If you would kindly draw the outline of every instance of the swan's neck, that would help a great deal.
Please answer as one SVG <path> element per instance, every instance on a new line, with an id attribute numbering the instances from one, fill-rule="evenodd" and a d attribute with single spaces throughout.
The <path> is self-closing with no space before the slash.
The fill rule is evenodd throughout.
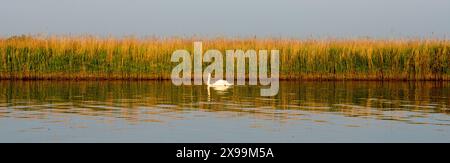
<path id="1" fill-rule="evenodd" d="M 211 85 L 210 82 L 211 74 L 209 74 L 207 80 L 207 84 L 208 86 Z"/>

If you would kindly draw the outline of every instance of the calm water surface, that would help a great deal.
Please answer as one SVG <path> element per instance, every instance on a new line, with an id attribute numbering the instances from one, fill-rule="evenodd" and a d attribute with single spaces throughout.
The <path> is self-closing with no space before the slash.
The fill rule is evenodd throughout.
<path id="1" fill-rule="evenodd" d="M 450 142 L 450 83 L 422 82 L 281 82 L 279 95 L 272 97 L 259 97 L 260 88 L 255 86 L 235 86 L 225 90 L 208 90 L 206 86 L 175 86 L 169 81 L 158 82 L 154 81 L 85 81 L 81 82 L 61 81 L 0 81 L 0 142 Z"/>

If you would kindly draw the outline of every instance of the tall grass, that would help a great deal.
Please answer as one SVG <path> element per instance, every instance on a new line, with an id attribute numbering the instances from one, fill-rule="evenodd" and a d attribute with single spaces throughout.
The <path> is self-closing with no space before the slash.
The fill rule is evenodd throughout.
<path id="1" fill-rule="evenodd" d="M 194 41 L 202 40 L 204 51 L 208 49 L 218 49 L 224 53 L 228 49 L 258 49 L 280 49 L 280 79 L 313 80 L 450 80 L 450 41 L 434 39 L 409 39 L 387 40 L 365 39 L 312 39 L 302 40 L 290 39 L 220 38 L 208 39 L 186 38 L 153 38 L 139 39 L 131 37 L 125 38 L 101 38 L 90 36 L 16 36 L 7 38 L 0 38 L 0 79 L 72 79 L 76 80 L 97 79 L 169 79 L 172 69 L 177 63 L 170 63 L 171 54 L 178 49 L 186 49 L 192 53 Z"/>

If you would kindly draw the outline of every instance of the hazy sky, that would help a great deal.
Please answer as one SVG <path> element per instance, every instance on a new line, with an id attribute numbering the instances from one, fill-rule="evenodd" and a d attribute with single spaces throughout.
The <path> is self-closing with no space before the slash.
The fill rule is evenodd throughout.
<path id="1" fill-rule="evenodd" d="M 8 36 L 20 34 L 79 34 L 112 35 L 118 36 L 129 35 L 146 36 L 150 35 L 165 36 L 189 36 L 193 35 L 210 36 L 241 36 L 306 37 L 310 36 L 321 37 L 357 37 L 361 36 L 382 37 L 418 37 L 425 36 L 446 37 L 450 36 L 450 0 L 270 0 L 138 0 L 0 0 L 0 36 Z"/>

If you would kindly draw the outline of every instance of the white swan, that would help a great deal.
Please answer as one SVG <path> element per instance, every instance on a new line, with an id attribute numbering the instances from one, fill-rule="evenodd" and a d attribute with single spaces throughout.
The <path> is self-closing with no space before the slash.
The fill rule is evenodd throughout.
<path id="1" fill-rule="evenodd" d="M 208 73 L 207 84 L 210 87 L 218 87 L 229 86 L 234 85 L 225 80 L 218 80 L 213 83 L 210 82 L 211 75 L 212 74 Z"/>
<path id="2" fill-rule="evenodd" d="M 219 93 L 223 93 L 233 85 L 234 84 L 232 84 L 225 80 L 220 80 L 216 81 L 213 83 L 211 83 L 211 75 L 212 74 L 208 73 L 207 84 L 208 100 L 208 101 L 212 100 L 209 98 L 211 98 L 210 89 L 211 87 Z"/>

